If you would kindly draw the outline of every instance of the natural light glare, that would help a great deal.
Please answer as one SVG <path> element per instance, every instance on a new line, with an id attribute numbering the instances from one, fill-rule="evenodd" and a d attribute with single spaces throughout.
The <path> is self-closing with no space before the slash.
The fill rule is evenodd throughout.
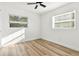
<path id="1" fill-rule="evenodd" d="M 25 38 L 25 28 L 24 28 L 20 30 L 12 34 L 11 34 L 8 36 L 1 39 L 2 41 L 1 42 L 1 46 L 10 45 L 8 44 L 13 44 Z"/>

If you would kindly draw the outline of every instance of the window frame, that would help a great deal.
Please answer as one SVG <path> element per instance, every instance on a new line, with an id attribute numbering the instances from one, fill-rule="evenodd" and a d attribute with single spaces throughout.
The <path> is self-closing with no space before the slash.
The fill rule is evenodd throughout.
<path id="1" fill-rule="evenodd" d="M 67 12 L 62 14 L 56 15 L 52 17 L 52 28 L 55 29 L 76 29 L 76 11 L 71 11 L 73 12 Z M 74 27 L 73 28 L 69 28 L 69 27 L 67 28 L 63 27 L 61 28 L 57 27 L 59 28 L 55 27 L 55 22 L 56 24 L 55 19 L 55 17 L 62 16 L 68 14 L 72 14 L 70 13 L 74 13 L 74 19 L 70 21 L 75 21 L 74 22 Z M 64 22 L 69 21 L 71 20 L 68 20 L 64 21 Z M 58 21 L 61 23 L 62 23 L 62 22 Z"/>

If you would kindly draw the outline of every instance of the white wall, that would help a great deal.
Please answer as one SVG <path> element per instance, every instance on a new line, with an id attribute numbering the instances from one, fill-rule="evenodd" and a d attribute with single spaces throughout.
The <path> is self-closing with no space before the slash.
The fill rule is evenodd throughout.
<path id="1" fill-rule="evenodd" d="M 20 6 L 16 5 L 18 6 L 14 5 L 0 5 L 0 39 L 7 36 L 7 35 L 11 35 L 10 34 L 17 31 L 21 29 L 22 28 L 10 28 L 9 25 L 9 14 L 15 15 L 28 17 L 28 27 L 26 29 L 26 42 L 27 40 L 36 39 L 40 37 L 39 35 L 40 33 L 39 34 L 40 29 L 39 31 L 40 22 L 39 17 L 37 14 L 29 12 L 28 10 L 24 10 L 21 8 L 19 8 L 24 6 Z"/>
<path id="2" fill-rule="evenodd" d="M 72 4 L 68 4 L 60 7 L 56 9 L 50 11 L 46 13 L 41 14 L 41 37 L 44 39 L 46 39 L 53 42 L 57 43 L 61 45 L 64 45 L 65 46 L 79 51 L 79 3 L 70 3 Z M 67 12 L 73 11 L 74 9 L 76 12 L 76 27 L 77 25 L 76 29 L 52 29 L 52 18 L 53 16 Z"/>

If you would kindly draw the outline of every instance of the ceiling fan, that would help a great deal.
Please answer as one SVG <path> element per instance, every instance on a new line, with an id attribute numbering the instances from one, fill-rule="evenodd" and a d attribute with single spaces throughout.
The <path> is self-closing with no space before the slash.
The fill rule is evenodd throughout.
<path id="1" fill-rule="evenodd" d="M 39 5 L 45 8 L 47 6 L 42 3 L 44 2 L 30 2 L 26 4 L 29 5 L 36 5 L 34 9 L 37 9 Z"/>

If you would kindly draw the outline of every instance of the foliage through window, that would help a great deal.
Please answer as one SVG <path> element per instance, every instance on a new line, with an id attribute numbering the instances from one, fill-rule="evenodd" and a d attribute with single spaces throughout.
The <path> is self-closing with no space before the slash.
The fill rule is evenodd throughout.
<path id="1" fill-rule="evenodd" d="M 9 19 L 10 27 L 27 27 L 28 23 L 27 25 L 28 19 L 29 18 L 21 16 L 9 15 Z"/>
<path id="2" fill-rule="evenodd" d="M 75 11 L 71 12 L 70 12 L 59 15 L 53 16 L 53 28 L 62 29 L 63 29 L 75 28 Z"/>

